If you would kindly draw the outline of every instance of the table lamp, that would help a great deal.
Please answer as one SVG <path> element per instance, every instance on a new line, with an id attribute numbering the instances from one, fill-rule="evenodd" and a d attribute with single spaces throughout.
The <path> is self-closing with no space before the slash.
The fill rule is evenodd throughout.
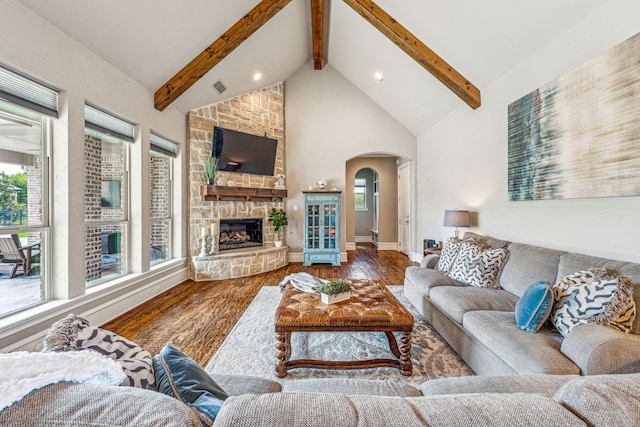
<path id="1" fill-rule="evenodd" d="M 465 210 L 445 210 L 443 226 L 452 227 L 456 227 L 455 232 L 455 238 L 457 239 L 459 235 L 458 227 L 470 227 L 470 222 L 469 211 Z"/>

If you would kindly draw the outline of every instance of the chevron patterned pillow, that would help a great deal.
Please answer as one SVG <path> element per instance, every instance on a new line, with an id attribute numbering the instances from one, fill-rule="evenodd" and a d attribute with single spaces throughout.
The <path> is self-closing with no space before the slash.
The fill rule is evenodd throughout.
<path id="1" fill-rule="evenodd" d="M 560 333 L 565 337 L 575 326 L 595 323 L 613 327 L 624 332 L 630 332 L 637 312 L 633 298 L 633 282 L 627 277 L 608 274 L 605 269 L 596 268 L 577 272 L 562 279 L 552 288 L 554 296 L 554 306 L 550 317 L 551 321 Z"/>
<path id="2" fill-rule="evenodd" d="M 503 248 L 484 249 L 480 246 L 470 242 L 464 241 L 461 246 L 457 257 L 454 262 L 449 274 L 451 278 L 468 284 L 474 286 L 495 289 L 500 289 L 499 278 L 503 266 L 508 258 L 508 251 Z"/>
<path id="3" fill-rule="evenodd" d="M 109 357 L 121 365 L 126 377 L 122 385 L 155 390 L 155 377 L 153 369 L 153 360 L 151 354 L 135 343 L 115 333 L 98 327 L 92 326 L 86 318 L 72 314 L 69 315 L 53 324 L 44 339 L 43 352 L 60 352 L 92 350 Z"/>
<path id="4" fill-rule="evenodd" d="M 449 272 L 450 269 L 458 254 L 462 241 L 453 237 L 446 240 L 443 246 L 436 268 L 437 270 L 445 272 Z"/>

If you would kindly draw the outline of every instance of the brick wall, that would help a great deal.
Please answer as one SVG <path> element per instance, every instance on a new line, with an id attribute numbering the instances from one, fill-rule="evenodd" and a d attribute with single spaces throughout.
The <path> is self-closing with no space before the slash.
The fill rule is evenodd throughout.
<path id="1" fill-rule="evenodd" d="M 152 155 L 150 158 L 150 214 L 151 218 L 167 218 L 171 216 L 170 181 L 170 171 L 171 159 L 164 156 Z M 170 224 L 167 222 L 153 221 L 151 224 L 151 245 L 155 247 L 160 247 L 168 249 L 170 242 Z M 162 257 L 169 257 L 170 253 L 165 252 Z"/>
<path id="2" fill-rule="evenodd" d="M 121 145 L 104 142 L 99 138 L 91 135 L 85 135 L 85 191 L 84 198 L 85 220 L 87 224 L 85 231 L 85 268 L 86 280 L 98 279 L 101 275 L 102 255 L 102 233 L 121 232 L 121 226 L 90 226 L 91 221 L 116 221 L 123 219 L 124 191 L 122 184 L 120 188 L 121 205 L 117 207 L 101 207 L 102 181 L 123 181 L 124 171 L 124 157 Z M 123 250 L 122 257 L 126 256 Z"/>

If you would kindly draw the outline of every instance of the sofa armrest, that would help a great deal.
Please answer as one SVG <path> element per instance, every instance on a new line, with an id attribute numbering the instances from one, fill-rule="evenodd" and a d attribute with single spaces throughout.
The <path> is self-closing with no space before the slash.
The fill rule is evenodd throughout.
<path id="1" fill-rule="evenodd" d="M 431 254 L 424 257 L 423 258 L 420 265 L 421 267 L 426 268 L 434 269 L 436 266 L 440 257 L 440 256 L 435 254 Z"/>
<path id="2" fill-rule="evenodd" d="M 640 372 L 640 336 L 622 332 L 606 326 L 594 324 L 576 326 L 565 338 L 561 346 L 561 352 L 575 363 L 581 370 L 583 375 L 606 374 L 615 374 Z"/>

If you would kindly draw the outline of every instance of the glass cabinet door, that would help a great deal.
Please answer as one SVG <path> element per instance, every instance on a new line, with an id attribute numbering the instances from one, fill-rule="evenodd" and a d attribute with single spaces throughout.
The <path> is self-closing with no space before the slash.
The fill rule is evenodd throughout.
<path id="1" fill-rule="evenodd" d="M 323 248 L 326 249 L 336 249 L 336 240 L 337 236 L 336 229 L 337 205 L 333 203 L 328 203 L 323 206 L 324 217 L 323 219 L 324 223 Z"/>
<path id="2" fill-rule="evenodd" d="M 309 204 L 307 207 L 307 249 L 317 249 L 321 248 L 320 241 L 321 217 L 320 213 L 321 209 L 321 204 Z"/>

